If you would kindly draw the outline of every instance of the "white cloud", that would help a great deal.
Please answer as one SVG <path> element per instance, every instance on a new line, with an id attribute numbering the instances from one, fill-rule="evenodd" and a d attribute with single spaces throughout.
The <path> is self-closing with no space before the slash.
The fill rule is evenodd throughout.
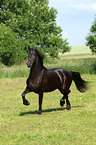
<path id="1" fill-rule="evenodd" d="M 95 10 L 96 12 L 96 3 L 88 3 L 90 4 L 83 3 L 85 4 L 81 3 L 79 4 L 75 4 L 71 7 L 82 10 Z"/>
<path id="2" fill-rule="evenodd" d="M 62 0 L 49 0 L 49 6 L 52 7 L 52 6 L 58 10 L 60 14 L 62 12 L 67 12 L 73 9 L 82 10 L 92 11 L 96 11 L 96 0 L 79 0 L 81 1 L 73 0 L 66 0 L 68 1 Z"/>
<path id="3" fill-rule="evenodd" d="M 94 3 L 90 6 L 96 11 L 96 3 Z"/>
<path id="4" fill-rule="evenodd" d="M 83 4 L 75 4 L 71 7 L 78 9 L 87 9 L 89 7 Z"/>

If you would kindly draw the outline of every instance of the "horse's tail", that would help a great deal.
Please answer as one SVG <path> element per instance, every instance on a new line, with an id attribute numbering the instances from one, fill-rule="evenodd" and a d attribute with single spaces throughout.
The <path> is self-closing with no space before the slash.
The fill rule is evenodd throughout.
<path id="1" fill-rule="evenodd" d="M 83 93 L 84 92 L 88 89 L 87 84 L 87 82 L 82 79 L 79 72 L 75 72 L 71 71 L 72 76 L 78 90 Z"/>

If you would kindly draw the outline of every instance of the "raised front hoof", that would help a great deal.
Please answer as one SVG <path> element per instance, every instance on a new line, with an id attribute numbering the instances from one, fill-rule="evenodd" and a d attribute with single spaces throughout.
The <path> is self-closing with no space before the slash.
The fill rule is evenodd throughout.
<path id="1" fill-rule="evenodd" d="M 67 110 L 71 110 L 71 105 L 67 105 L 66 108 Z"/>
<path id="2" fill-rule="evenodd" d="M 42 110 L 38 110 L 36 113 L 36 115 L 41 115 L 42 114 Z"/>
<path id="3" fill-rule="evenodd" d="M 60 106 L 63 107 L 65 103 L 66 102 L 62 99 L 61 101 L 60 99 Z"/>
<path id="4" fill-rule="evenodd" d="M 27 105 L 26 106 L 30 105 L 30 102 L 26 100 L 24 100 L 23 103 L 23 105 Z"/>

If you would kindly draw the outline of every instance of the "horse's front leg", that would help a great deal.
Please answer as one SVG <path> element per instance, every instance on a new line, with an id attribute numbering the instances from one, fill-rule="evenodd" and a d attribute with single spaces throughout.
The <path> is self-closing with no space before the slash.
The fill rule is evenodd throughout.
<path id="1" fill-rule="evenodd" d="M 42 105 L 43 97 L 43 93 L 40 93 L 39 96 L 39 109 L 36 114 L 41 115 L 42 113 Z"/>
<path id="2" fill-rule="evenodd" d="M 30 102 L 29 101 L 25 99 L 25 96 L 28 92 L 29 94 L 29 91 L 27 87 L 26 88 L 25 90 L 22 94 L 23 104 L 28 106 L 29 104 L 30 106 Z"/>

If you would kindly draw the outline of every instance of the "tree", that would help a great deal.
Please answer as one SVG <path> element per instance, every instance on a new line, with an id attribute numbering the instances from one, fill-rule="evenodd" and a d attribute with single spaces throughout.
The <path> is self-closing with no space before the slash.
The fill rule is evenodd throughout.
<path id="1" fill-rule="evenodd" d="M 17 37 L 17 34 L 12 31 L 10 27 L 5 26 L 4 24 L 0 24 L 0 59 L 2 60 L 0 60 L 3 64 L 7 65 L 20 64 L 24 59 L 27 55 L 26 51 L 23 49 L 25 47 L 24 40 L 21 41 L 20 38 Z"/>
<path id="2" fill-rule="evenodd" d="M 90 47 L 92 53 L 95 54 L 96 54 L 96 15 L 95 18 L 90 30 L 90 32 L 86 38 L 87 42 L 86 45 Z"/>
<path id="3" fill-rule="evenodd" d="M 56 57 L 58 56 L 58 52 L 60 52 L 64 53 L 70 50 L 69 44 L 67 41 L 67 39 L 63 40 L 62 35 L 62 31 L 61 27 L 56 25 L 56 18 L 57 10 L 53 8 L 49 8 L 48 5 L 49 1 L 47 0 L 17 0 L 19 1 L 13 0 L 4 0 L 0 2 L 0 22 L 6 25 L 7 26 L 9 26 L 14 33 L 18 34 L 18 38 L 19 37 L 22 39 L 20 40 L 25 40 L 27 45 L 28 45 L 31 47 L 37 47 L 41 52 L 49 54 L 52 57 Z"/>

